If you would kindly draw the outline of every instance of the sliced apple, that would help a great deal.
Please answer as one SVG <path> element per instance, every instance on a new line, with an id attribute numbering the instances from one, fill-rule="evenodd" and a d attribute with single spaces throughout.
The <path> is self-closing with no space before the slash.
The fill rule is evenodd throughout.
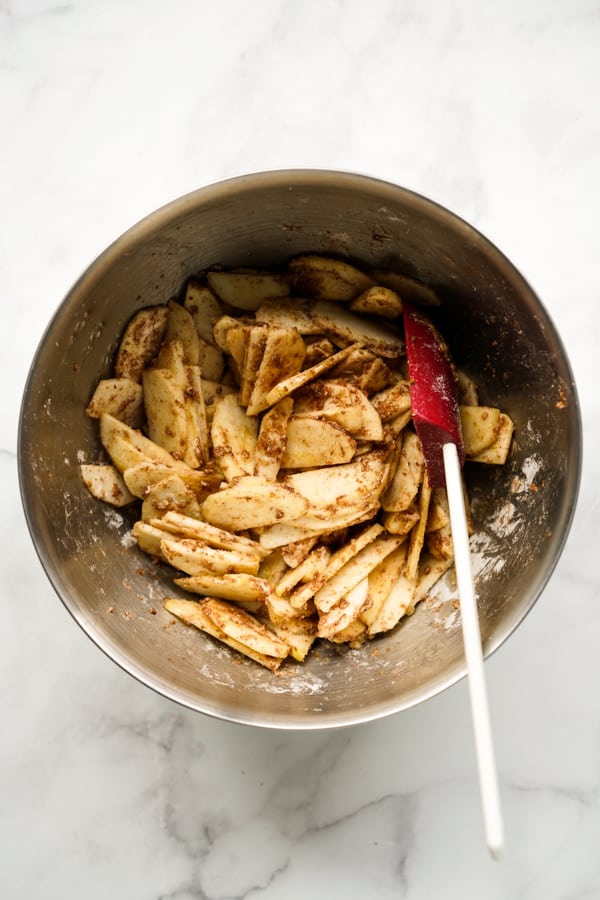
<path id="1" fill-rule="evenodd" d="M 514 423 L 508 415 L 501 413 L 498 433 L 492 444 L 476 455 L 471 457 L 471 461 L 475 462 L 499 465 L 505 464 L 511 447 L 514 428 Z"/>
<path id="2" fill-rule="evenodd" d="M 150 555 L 155 557 L 162 558 L 160 545 L 165 536 L 165 534 L 163 530 L 147 522 L 139 520 L 133 526 L 132 533 L 136 539 L 141 550 Z"/>
<path id="3" fill-rule="evenodd" d="M 364 577 L 346 593 L 342 600 L 327 612 L 319 616 L 317 633 L 319 637 L 330 639 L 346 629 L 359 617 L 362 610 L 368 602 L 368 577 Z M 364 631 L 364 626 L 358 632 Z"/>
<path id="4" fill-rule="evenodd" d="M 308 254 L 293 259 L 289 264 L 288 269 L 292 276 L 296 292 L 303 296 L 339 301 L 349 301 L 373 285 L 372 280 L 360 270 L 345 261 L 318 255 Z"/>
<path id="5" fill-rule="evenodd" d="M 374 395 L 371 399 L 373 405 L 383 422 L 389 422 L 411 410 L 410 385 L 408 381 L 402 380 L 398 380 L 388 388 Z"/>
<path id="6" fill-rule="evenodd" d="M 225 368 L 225 363 L 223 355 L 220 349 L 209 342 L 199 338 L 198 349 L 198 365 L 204 378 L 219 381 L 223 375 Z"/>
<path id="7" fill-rule="evenodd" d="M 335 352 L 335 348 L 331 341 L 327 338 L 319 338 L 312 340 L 309 338 L 305 339 L 306 347 L 306 353 L 303 365 L 303 368 L 309 368 L 327 358 Z"/>
<path id="8" fill-rule="evenodd" d="M 186 385 L 185 364 L 185 355 L 184 346 L 181 340 L 177 339 L 172 339 L 164 341 L 153 365 L 159 369 L 168 369 L 181 389 L 185 390 Z"/>
<path id="9" fill-rule="evenodd" d="M 350 559 L 333 577 L 328 579 L 324 586 L 317 591 L 314 598 L 316 606 L 320 613 L 328 612 L 335 605 L 363 578 L 367 578 L 369 574 L 379 563 L 402 543 L 403 538 L 392 536 L 379 536 Z"/>
<path id="10" fill-rule="evenodd" d="M 170 300 L 168 304 L 168 318 L 164 337 L 164 341 L 177 340 L 182 342 L 184 350 L 184 362 L 193 365 L 198 365 L 200 360 L 200 338 L 196 329 L 193 318 L 189 310 L 175 300 Z"/>
<path id="11" fill-rule="evenodd" d="M 292 412 L 293 402 L 292 397 L 287 397 L 277 403 L 262 416 L 260 427 L 254 453 L 254 474 L 271 481 L 275 481 L 280 468 L 283 454 L 286 446 L 288 421 Z"/>
<path id="12" fill-rule="evenodd" d="M 451 559 L 441 560 L 436 559 L 424 552 L 419 562 L 418 578 L 413 599 L 412 608 L 427 597 L 432 589 L 453 563 Z M 407 610 L 410 612 L 411 608 Z"/>
<path id="13" fill-rule="evenodd" d="M 219 399 L 223 396 L 229 394 L 236 394 L 237 392 L 235 388 L 217 381 L 201 377 L 201 389 L 205 407 L 211 406 Z"/>
<path id="14" fill-rule="evenodd" d="M 209 271 L 206 276 L 209 285 L 214 292 L 222 301 L 235 308 L 254 312 L 266 299 L 288 297 L 290 290 L 290 278 L 285 274 L 276 274 L 257 271 Z"/>
<path id="15" fill-rule="evenodd" d="M 97 499 L 116 507 L 123 507 L 134 501 L 135 497 L 129 490 L 120 473 L 114 465 L 103 465 L 81 464 L 80 469 L 83 481 L 90 494 Z"/>
<path id="16" fill-rule="evenodd" d="M 281 555 L 286 564 L 290 567 L 294 568 L 299 565 L 306 558 L 317 542 L 319 538 L 314 537 L 284 545 L 281 549 Z"/>
<path id="17" fill-rule="evenodd" d="M 417 575 L 419 560 L 423 547 L 429 506 L 431 495 L 431 489 L 427 477 L 422 480 L 420 489 L 418 509 L 419 513 L 419 520 L 411 531 L 409 539 L 409 544 L 405 569 L 405 574 L 408 580 L 414 581 Z"/>
<path id="18" fill-rule="evenodd" d="M 254 473 L 254 455 L 258 432 L 258 421 L 256 417 L 247 415 L 234 394 L 227 394 L 219 399 L 216 403 L 211 428 L 211 438 L 214 453 L 228 481 L 241 476 Z"/>
<path id="19" fill-rule="evenodd" d="M 337 424 L 316 418 L 292 416 L 288 421 L 286 444 L 281 459 L 281 468 L 307 468 L 342 464 L 352 461 L 356 448 L 356 440 L 352 437 Z"/>
<path id="20" fill-rule="evenodd" d="M 343 339 L 346 343 L 357 343 L 371 350 L 375 353 L 385 358 L 397 359 L 404 354 L 404 344 L 400 334 L 388 322 L 384 325 L 357 315 L 344 306 L 324 300 L 315 302 L 312 312 L 323 333 Z"/>
<path id="21" fill-rule="evenodd" d="M 237 318 L 227 315 L 223 315 L 216 320 L 213 326 L 213 341 L 220 350 L 224 353 L 229 353 L 228 335 L 230 331 L 244 326 L 244 323 Z M 243 362 L 243 355 L 240 361 L 240 366 Z"/>
<path id="22" fill-rule="evenodd" d="M 273 405 L 283 398 L 292 394 L 298 389 L 321 375 L 332 368 L 352 351 L 353 347 L 348 347 L 329 357 L 309 368 L 303 370 L 276 384 L 268 393 L 260 405 L 265 409 Z"/>
<path id="23" fill-rule="evenodd" d="M 261 532 L 260 543 L 266 549 L 277 549 L 289 544 L 315 537 L 330 535 L 337 533 L 355 525 L 361 524 L 372 518 L 378 512 L 378 506 L 366 506 L 357 511 L 352 509 L 340 515 L 327 518 L 318 518 L 311 516 L 300 516 L 292 521 L 274 524 Z"/>
<path id="24" fill-rule="evenodd" d="M 454 560 L 454 549 L 451 529 L 449 523 L 429 533 L 426 536 L 426 546 L 431 556 L 438 560 Z"/>
<path id="25" fill-rule="evenodd" d="M 293 300 L 267 300 L 257 309 L 255 317 L 257 321 L 272 326 L 295 329 L 301 335 L 317 335 L 321 333 L 321 327 L 313 313 L 314 302 L 309 300 L 302 300 L 294 298 Z"/>
<path id="26" fill-rule="evenodd" d="M 344 628 L 340 631 L 329 635 L 327 639 L 331 642 L 336 644 L 345 643 L 352 649 L 357 649 L 363 642 L 366 636 L 366 626 L 363 621 L 359 618 L 351 622 Z"/>
<path id="27" fill-rule="evenodd" d="M 224 573 L 217 575 L 206 572 L 194 576 L 174 578 L 174 583 L 186 591 L 204 596 L 210 596 L 235 602 L 265 602 L 267 597 L 272 593 L 270 586 L 264 578 L 247 573 Z"/>
<path id="28" fill-rule="evenodd" d="M 379 415 L 365 393 L 354 385 L 346 381 L 330 379 L 316 381 L 302 388 L 295 396 L 294 413 L 299 416 L 310 416 L 327 419 L 334 422 L 355 438 L 365 441 L 383 441 L 383 429 Z"/>
<path id="29" fill-rule="evenodd" d="M 366 506 L 371 507 L 377 502 L 387 471 L 386 454 L 378 451 L 373 451 L 350 463 L 314 469 L 287 476 L 284 483 L 307 500 L 306 514 L 318 519 L 324 518 L 332 521 L 337 517 L 361 512 Z"/>
<path id="30" fill-rule="evenodd" d="M 440 301 L 438 295 L 431 287 L 409 276 L 394 272 L 385 270 L 374 270 L 369 273 L 377 284 L 382 284 L 392 289 L 403 299 L 414 303 L 421 306 L 440 306 Z"/>
<path id="31" fill-rule="evenodd" d="M 236 322 L 235 326 L 227 329 L 225 333 L 226 353 L 228 353 L 232 364 L 234 373 L 238 384 L 242 383 L 244 365 L 249 337 L 253 326 Z"/>
<path id="32" fill-rule="evenodd" d="M 447 496 L 445 488 L 435 488 L 432 492 L 426 528 L 426 532 L 431 532 L 449 526 L 449 509 Z"/>
<path id="33" fill-rule="evenodd" d="M 186 380 L 184 394 L 184 407 L 188 425 L 187 442 L 184 460 L 194 469 L 209 461 L 211 451 L 207 417 L 202 388 L 201 371 L 199 366 L 186 365 L 183 370 Z"/>
<path id="34" fill-rule="evenodd" d="M 142 503 L 141 514 L 142 521 L 148 521 L 162 517 L 167 511 L 175 511 L 195 517 L 200 517 L 200 504 L 195 493 L 177 472 L 175 472 L 152 486 L 147 492 Z"/>
<path id="35" fill-rule="evenodd" d="M 244 536 L 235 534 L 216 527 L 205 521 L 199 520 L 170 510 L 161 519 L 150 523 L 180 537 L 185 537 L 199 541 L 213 547 L 237 551 L 254 556 L 259 560 L 264 558 L 267 553 L 258 542 Z"/>
<path id="36" fill-rule="evenodd" d="M 199 499 L 213 491 L 217 490 L 222 480 L 222 473 L 209 468 L 203 469 L 192 469 L 183 465 L 176 469 L 162 461 L 144 460 L 126 469 L 123 473 L 124 481 L 133 495 L 143 499 L 152 487 L 176 471 L 184 483 Z"/>
<path id="37" fill-rule="evenodd" d="M 192 316 L 199 337 L 208 343 L 215 343 L 213 328 L 216 321 L 222 314 L 222 308 L 220 302 L 210 288 L 191 278 L 187 285 L 184 302 L 184 307 Z"/>
<path id="38" fill-rule="evenodd" d="M 413 606 L 416 587 L 416 577 L 408 577 L 404 571 L 396 580 L 384 600 L 377 615 L 368 626 L 368 631 L 371 636 L 388 631 L 395 627 L 400 620 Z"/>
<path id="39" fill-rule="evenodd" d="M 276 671 L 281 664 L 282 658 L 259 653 L 236 640 L 225 633 L 204 610 L 201 603 L 175 598 L 166 600 L 164 606 L 165 610 L 178 618 L 182 621 L 197 628 L 242 654 L 272 671 Z"/>
<path id="40" fill-rule="evenodd" d="M 479 406 L 479 401 L 477 384 L 464 371 L 459 369 L 458 372 L 458 397 L 460 405 L 471 406 Z"/>
<path id="41" fill-rule="evenodd" d="M 176 459 L 185 459 L 188 439 L 188 420 L 185 407 L 184 392 L 169 369 L 148 368 L 144 371 L 142 381 L 144 393 L 144 403 L 150 439 L 167 451 Z"/>
<path id="42" fill-rule="evenodd" d="M 139 431 L 132 428 L 109 414 L 102 414 L 100 418 L 100 437 L 103 445 L 117 469 L 121 472 L 141 462 L 155 461 L 160 462 L 173 469 L 189 472 L 189 467 L 184 463 L 177 460 L 166 450 L 146 437 Z"/>
<path id="43" fill-rule="evenodd" d="M 396 513 L 392 512 L 384 512 L 382 516 L 382 521 L 383 525 L 388 532 L 392 534 L 401 535 L 408 534 L 419 520 L 419 513 L 416 509 L 412 508 L 401 512 Z"/>
<path id="44" fill-rule="evenodd" d="M 141 381 L 143 371 L 156 355 L 159 349 L 166 328 L 170 310 L 165 306 L 146 307 L 137 312 L 128 323 L 118 347 L 115 364 L 115 377 L 125 377 L 137 382 Z"/>
<path id="45" fill-rule="evenodd" d="M 288 565 L 283 558 L 279 548 L 273 551 L 269 550 L 264 552 L 268 555 L 262 561 L 259 570 L 259 576 L 267 581 L 273 587 L 275 587 L 288 569 Z"/>
<path id="46" fill-rule="evenodd" d="M 117 419 L 133 427 L 140 427 L 143 417 L 143 390 L 140 384 L 127 377 L 102 379 L 98 384 L 86 409 L 86 414 L 93 418 L 99 418 L 103 414 L 111 414 Z"/>
<path id="47" fill-rule="evenodd" d="M 162 557 L 173 566 L 189 575 L 196 575 L 210 573 L 219 575 L 234 572 L 240 572 L 256 575 L 259 567 L 259 558 L 241 548 L 227 549 L 211 547 L 200 541 L 188 538 L 165 537 L 160 546 Z"/>
<path id="48" fill-rule="evenodd" d="M 333 553 L 327 565 L 323 571 L 323 584 L 330 579 L 348 562 L 367 546 L 383 533 L 383 528 L 379 523 L 375 523 L 368 526 L 349 540 L 341 547 Z"/>
<path id="49" fill-rule="evenodd" d="M 425 470 L 425 460 L 420 440 L 415 432 L 407 431 L 403 437 L 400 455 L 391 482 L 381 499 L 383 509 L 387 512 L 402 512 L 407 510 L 417 495 Z"/>
<path id="50" fill-rule="evenodd" d="M 501 411 L 496 408 L 485 406 L 459 406 L 462 433 L 466 457 L 475 457 L 495 442 L 499 432 Z"/>
<path id="51" fill-rule="evenodd" d="M 306 582 L 312 579 L 325 568 L 331 554 L 328 548 L 324 546 L 318 546 L 304 558 L 304 560 L 295 567 L 287 572 L 279 581 L 274 590 L 279 597 L 290 593 L 293 588 L 301 581 Z"/>
<path id="52" fill-rule="evenodd" d="M 277 522 L 294 520 L 308 509 L 308 502 L 303 496 L 288 485 L 269 482 L 265 479 L 250 477 L 241 477 L 234 483 L 208 497 L 203 503 L 202 510 L 204 517 L 212 524 L 235 532 L 267 526 Z"/>
<path id="53" fill-rule="evenodd" d="M 402 312 L 402 301 L 396 292 L 387 287 L 375 285 L 369 288 L 353 300 L 350 304 L 350 308 L 353 312 L 370 315 L 374 315 L 389 319 L 396 319 Z"/>
<path id="54" fill-rule="evenodd" d="M 317 626 L 314 620 L 301 618 L 285 621 L 279 621 L 273 622 L 273 629 L 278 637 L 286 643 L 289 647 L 292 658 L 299 662 L 303 662 L 308 654 L 317 636 Z"/>
<path id="55" fill-rule="evenodd" d="M 254 383 L 248 402 L 248 415 L 254 415 L 273 405 L 273 401 L 268 401 L 271 392 L 278 385 L 293 377 L 298 377 L 306 354 L 306 347 L 301 337 L 295 329 L 272 327 L 268 329 L 261 360 L 255 376 Z"/>
<path id="56" fill-rule="evenodd" d="M 253 392 L 267 343 L 267 334 L 268 330 L 261 326 L 256 326 L 249 329 L 245 343 L 239 395 L 239 405 L 247 407 Z"/>
<path id="57" fill-rule="evenodd" d="M 368 575 L 368 601 L 360 612 L 360 618 L 370 628 L 377 620 L 389 595 L 401 576 L 405 564 L 407 551 L 407 543 L 402 543 L 376 566 Z"/>
<path id="58" fill-rule="evenodd" d="M 285 658 L 289 653 L 289 645 L 280 639 L 271 631 L 247 613 L 217 599 L 208 599 L 201 602 L 203 610 L 227 636 L 260 654 L 281 658 Z"/>

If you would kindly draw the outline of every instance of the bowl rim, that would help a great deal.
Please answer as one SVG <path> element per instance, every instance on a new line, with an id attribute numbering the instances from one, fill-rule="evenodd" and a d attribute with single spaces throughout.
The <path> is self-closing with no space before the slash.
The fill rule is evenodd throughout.
<path id="1" fill-rule="evenodd" d="M 161 696 L 191 710 L 228 722 L 278 730 L 307 730 L 321 731 L 371 722 L 411 708 L 436 696 L 466 677 L 466 665 L 457 667 L 413 700 L 391 701 L 351 713 L 334 711 L 313 716 L 299 715 L 283 719 L 279 716 L 238 714 L 208 703 L 195 702 L 131 658 L 117 651 L 96 627 L 62 585 L 60 574 L 53 566 L 38 535 L 34 512 L 34 501 L 27 482 L 27 445 L 28 402 L 40 354 L 58 319 L 87 281 L 96 277 L 120 255 L 122 246 L 133 240 L 142 241 L 169 223 L 175 216 L 204 204 L 217 202 L 234 190 L 247 192 L 287 184 L 289 189 L 322 184 L 363 188 L 402 197 L 415 207 L 426 207 L 435 212 L 445 225 L 460 230 L 472 241 L 480 242 L 500 267 L 507 269 L 534 301 L 538 313 L 560 352 L 562 366 L 567 374 L 572 398 L 570 414 L 576 442 L 570 449 L 568 488 L 569 502 L 565 509 L 564 526 L 553 557 L 547 566 L 529 605 L 515 622 L 500 635 L 485 643 L 484 654 L 486 660 L 514 633 L 534 607 L 547 585 L 559 561 L 569 536 L 578 503 L 582 469 L 583 435 L 580 403 L 573 372 L 564 343 L 542 301 L 518 269 L 498 247 L 472 224 L 440 203 L 414 190 L 378 177 L 344 170 L 307 167 L 272 169 L 233 176 L 191 190 L 161 205 L 131 225 L 109 244 L 87 265 L 57 306 L 42 334 L 30 364 L 22 396 L 18 420 L 17 454 L 19 490 L 26 522 L 33 545 L 46 576 L 63 605 L 88 638 L 114 663 L 142 684 Z"/>

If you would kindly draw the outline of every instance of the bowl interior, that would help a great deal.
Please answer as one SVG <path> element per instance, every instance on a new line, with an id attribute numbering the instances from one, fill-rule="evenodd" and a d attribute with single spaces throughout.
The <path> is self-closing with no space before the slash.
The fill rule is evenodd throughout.
<path id="1" fill-rule="evenodd" d="M 505 640 L 537 599 L 562 549 L 574 509 L 580 470 L 580 424 L 576 392 L 564 349 L 538 298 L 504 256 L 474 229 L 439 206 L 415 194 L 384 182 L 343 173 L 296 171 L 247 176 L 194 192 L 151 215 L 122 236 L 88 269 L 64 301 L 49 326 L 32 365 L 22 407 L 19 456 L 21 488 L 28 523 L 41 560 L 54 587 L 83 630 L 121 666 L 155 690 L 194 709 L 239 722 L 291 728 L 317 728 L 365 721 L 411 706 L 441 690 L 465 674 L 461 632 L 451 574 L 445 578 L 434 595 L 391 634 L 354 652 L 318 651 L 303 666 L 289 665 L 277 676 L 237 656 L 196 631 L 174 623 L 161 607 L 165 597 L 178 595 L 169 569 L 153 563 L 130 541 L 131 512 L 113 510 L 92 499 L 79 478 L 78 463 L 101 459 L 96 425 L 83 412 L 98 379 L 109 374 L 119 335 L 135 310 L 177 296 L 187 276 L 213 263 L 270 267 L 300 252 L 319 252 L 411 275 L 435 287 L 444 302 L 438 318 L 457 362 L 478 382 L 482 402 L 502 407 L 516 422 L 515 448 L 507 465 L 499 468 L 466 466 L 476 528 L 472 544 L 485 653 L 491 652 Z"/>

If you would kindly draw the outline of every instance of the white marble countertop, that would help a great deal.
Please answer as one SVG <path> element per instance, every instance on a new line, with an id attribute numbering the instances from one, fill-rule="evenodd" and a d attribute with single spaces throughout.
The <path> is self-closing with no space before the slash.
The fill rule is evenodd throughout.
<path id="1" fill-rule="evenodd" d="M 330 897 L 563 900 L 600 898 L 600 587 L 597 545 L 600 503 L 598 351 L 600 344 L 600 259 L 597 216 L 600 205 L 600 9 L 596 0 L 479 3 L 473 0 L 401 2 L 189 0 L 3 0 L 0 4 L 0 289 L 5 319 L 2 334 L 3 413 L 0 422 L 3 551 L 0 559 L 3 612 L 0 646 L 2 708 L 0 836 L 0 896 L 12 899 L 125 897 L 129 900 Z M 578 382 L 587 447 L 579 506 L 566 550 L 542 598 L 514 636 L 487 663 L 507 838 L 505 860 L 493 863 L 484 845 L 465 682 L 421 706 L 384 721 L 341 731 L 302 734 L 260 731 L 215 721 L 178 707 L 132 680 L 87 640 L 56 597 L 35 556 L 21 509 L 17 483 L 16 441 L 20 398 L 30 361 L 47 321 L 80 272 L 116 236 L 155 207 L 194 188 L 238 173 L 295 166 L 346 169 L 386 178 L 430 196 L 471 221 L 511 258 L 538 292 L 564 338 Z"/>

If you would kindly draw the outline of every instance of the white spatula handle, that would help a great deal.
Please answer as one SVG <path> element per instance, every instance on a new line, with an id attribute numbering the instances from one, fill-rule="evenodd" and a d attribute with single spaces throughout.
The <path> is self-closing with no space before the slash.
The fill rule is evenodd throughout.
<path id="1" fill-rule="evenodd" d="M 498 782 L 483 661 L 483 653 L 471 563 L 468 533 L 460 466 L 456 447 L 452 442 L 443 446 L 443 455 L 458 587 L 464 645 L 467 667 L 472 716 L 486 839 L 491 855 L 497 859 L 502 855 L 504 844 L 503 825 Z"/>

